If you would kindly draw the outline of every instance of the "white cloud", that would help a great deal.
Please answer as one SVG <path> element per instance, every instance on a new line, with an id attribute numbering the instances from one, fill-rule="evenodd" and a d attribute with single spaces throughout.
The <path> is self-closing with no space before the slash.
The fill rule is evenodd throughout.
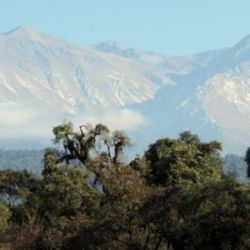
<path id="1" fill-rule="evenodd" d="M 104 115 L 104 123 L 115 129 L 130 130 L 134 130 L 146 123 L 146 119 L 145 118 L 141 113 L 137 112 L 128 109 L 124 109 L 120 111 L 116 113 L 116 112 L 113 113 L 111 112 Z"/>
<path id="2" fill-rule="evenodd" d="M 0 127 L 3 126 L 16 126 L 23 125 L 29 123 L 32 119 L 33 115 L 32 112 L 23 107 L 19 107 L 15 105 L 7 104 L 9 105 L 1 105 L 0 108 Z"/>
<path id="3" fill-rule="evenodd" d="M 90 111 L 85 113 L 69 116 L 63 115 L 51 110 L 45 109 L 40 110 L 23 105 L 0 105 L 0 138 L 37 137 L 45 137 L 49 138 L 52 137 L 52 128 L 65 120 L 70 120 L 75 124 L 76 128 L 81 124 L 92 123 L 92 124 L 103 123 L 109 127 L 112 130 L 118 129 L 128 131 L 132 131 L 147 123 L 147 120 L 141 113 L 127 109 L 117 110 L 111 110 L 103 112 L 97 111 Z"/>
<path id="4" fill-rule="evenodd" d="M 91 123 L 93 124 L 102 123 L 108 126 L 111 130 L 117 129 L 129 131 L 138 129 L 138 128 L 148 122 L 147 121 L 147 120 L 141 113 L 127 109 L 124 109 L 120 110 L 110 110 L 102 113 L 98 112 L 88 112 L 88 114 L 79 114 L 79 116 L 75 116 L 72 120 L 74 124 L 82 124 Z"/>

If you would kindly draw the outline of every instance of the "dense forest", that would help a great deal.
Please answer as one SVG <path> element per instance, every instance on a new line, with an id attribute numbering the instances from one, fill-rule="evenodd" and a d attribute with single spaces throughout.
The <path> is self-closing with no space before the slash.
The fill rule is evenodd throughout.
<path id="1" fill-rule="evenodd" d="M 64 123 L 53 128 L 55 147 L 46 149 L 42 157 L 43 166 L 41 174 L 37 176 L 26 170 L 18 170 L 1 169 L 0 174 L 0 249 L 71 250 L 113 249 L 158 250 L 241 250 L 250 249 L 250 186 L 237 181 L 234 174 L 224 174 L 223 169 L 223 160 L 220 154 L 222 146 L 218 141 L 204 142 L 188 131 L 181 133 L 178 139 L 161 138 L 149 145 L 144 154 L 127 163 L 123 161 L 123 153 L 125 148 L 131 145 L 131 141 L 123 131 L 111 131 L 104 124 L 88 125 L 75 129 L 71 123 Z M 231 160 L 227 172 L 234 173 L 237 158 Z M 245 174 L 250 163 L 250 149 L 246 157 Z M 58 148 L 64 148 L 59 152 Z"/>

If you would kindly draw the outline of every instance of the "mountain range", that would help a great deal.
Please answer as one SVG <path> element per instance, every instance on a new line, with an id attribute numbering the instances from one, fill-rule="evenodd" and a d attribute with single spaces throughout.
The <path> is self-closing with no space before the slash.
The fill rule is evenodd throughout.
<path id="1" fill-rule="evenodd" d="M 250 35 L 232 47 L 192 55 L 176 56 L 168 56 L 136 49 L 115 41 L 107 41 L 93 46 L 83 46 L 43 33 L 32 28 L 19 27 L 14 30 L 0 34 L 0 147 L 4 147 L 10 140 L 23 140 L 33 138 L 42 139 L 50 137 L 51 127 L 64 120 L 71 120 L 78 125 L 88 122 L 104 122 L 113 128 L 120 128 L 128 131 L 133 137 L 138 147 L 144 147 L 158 137 L 168 136 L 172 137 L 184 130 L 189 130 L 200 135 L 205 140 L 217 139 L 223 142 L 225 152 L 243 153 L 250 144 Z"/>

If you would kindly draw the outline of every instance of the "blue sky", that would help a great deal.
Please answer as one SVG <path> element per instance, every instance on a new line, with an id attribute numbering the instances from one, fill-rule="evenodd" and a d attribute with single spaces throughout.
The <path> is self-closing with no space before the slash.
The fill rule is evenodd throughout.
<path id="1" fill-rule="evenodd" d="M 141 48 L 145 50 L 158 52 L 170 55 L 188 54 L 213 49 L 231 46 L 250 33 L 250 0 L 122 0 L 20 0 L 0 0 L 0 32 L 8 31 L 18 26 L 27 26 L 32 27 L 50 34 L 56 35 L 84 45 L 93 44 L 107 40 L 114 40 L 123 42 L 134 47 Z"/>

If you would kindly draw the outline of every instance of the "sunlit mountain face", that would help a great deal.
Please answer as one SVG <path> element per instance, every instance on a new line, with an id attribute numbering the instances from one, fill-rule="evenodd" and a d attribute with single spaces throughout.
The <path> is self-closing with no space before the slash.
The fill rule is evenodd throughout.
<path id="1" fill-rule="evenodd" d="M 135 145 L 142 148 L 158 137 L 169 136 L 176 136 L 180 132 L 187 129 L 199 134 L 204 139 L 217 139 L 223 142 L 226 152 L 244 152 L 250 141 L 250 37 L 246 37 L 233 47 L 193 55 L 173 57 L 147 52 L 127 46 L 119 42 L 109 41 L 92 46 L 85 47 L 40 32 L 29 28 L 21 27 L 7 33 L 0 34 L 0 128 L 0 147 L 4 146 L 3 141 L 29 138 L 49 138 L 51 129 L 55 125 L 65 120 L 71 120 L 77 125 L 89 122 L 103 122 L 114 128 L 120 128 L 128 131 L 134 139 Z"/>

